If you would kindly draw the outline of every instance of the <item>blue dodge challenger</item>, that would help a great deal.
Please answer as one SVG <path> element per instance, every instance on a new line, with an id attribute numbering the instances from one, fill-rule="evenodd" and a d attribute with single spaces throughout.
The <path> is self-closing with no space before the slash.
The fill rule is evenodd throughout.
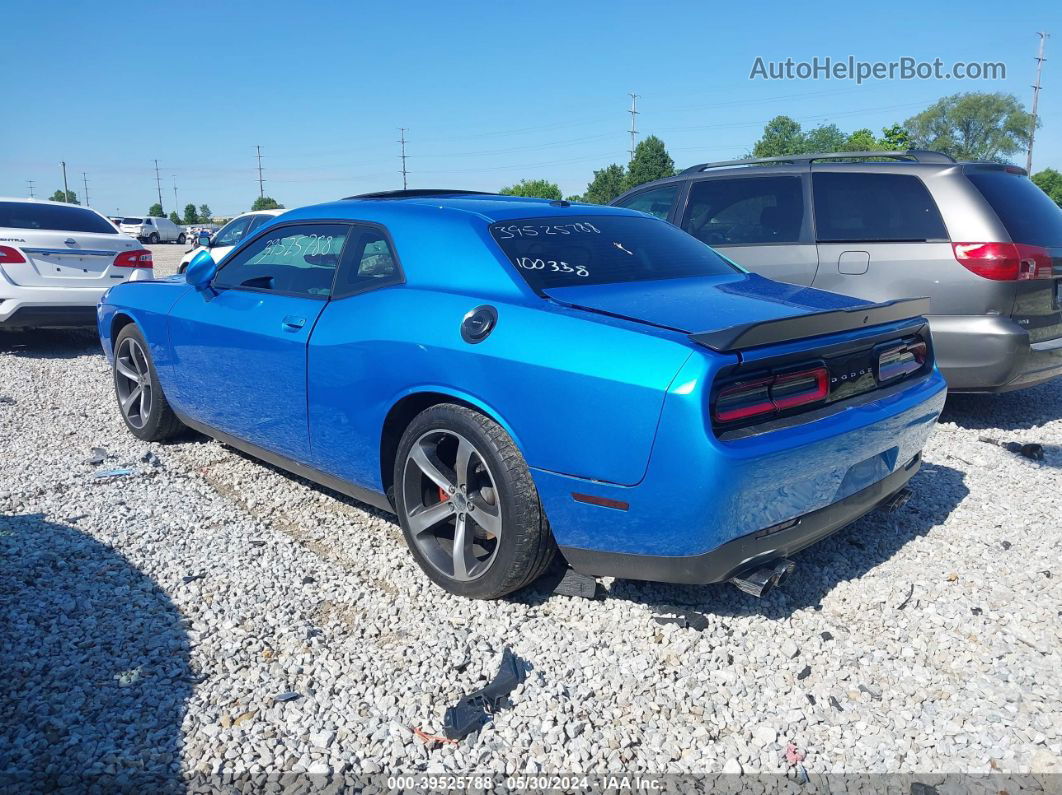
<path id="1" fill-rule="evenodd" d="M 463 192 L 427 190 L 369 194 L 288 212 L 262 227 L 216 264 L 205 251 L 178 277 L 117 285 L 101 299 L 97 323 L 127 429 L 142 440 L 164 440 L 188 426 L 311 480 L 398 515 L 409 549 L 426 574 L 444 589 L 470 598 L 497 598 L 533 582 L 559 554 L 578 573 L 683 583 L 731 582 L 760 595 L 792 571 L 791 555 L 895 497 L 919 468 L 921 450 L 945 401 L 945 385 L 934 363 L 923 299 L 875 304 L 751 275 L 663 220 L 626 209 Z"/>

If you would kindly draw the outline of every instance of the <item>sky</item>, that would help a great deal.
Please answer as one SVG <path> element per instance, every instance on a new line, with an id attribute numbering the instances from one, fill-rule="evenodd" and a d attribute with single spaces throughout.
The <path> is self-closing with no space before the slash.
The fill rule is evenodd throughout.
<path id="1" fill-rule="evenodd" d="M 1062 165 L 1062 3 L 1052 0 L 1004 4 L 971 0 L 958 9 L 944 3 L 728 4 L 701 2 L 430 2 L 189 2 L 139 5 L 3 0 L 5 39 L 0 55 L 0 96 L 6 111 L 0 130 L 0 196 L 29 196 L 28 179 L 40 198 L 62 187 L 61 161 L 66 161 L 69 186 L 83 202 L 85 177 L 91 205 L 105 214 L 142 214 L 157 200 L 156 158 L 165 212 L 189 203 L 208 204 L 216 216 L 246 211 L 259 193 L 256 146 L 261 146 L 265 193 L 291 208 L 373 190 L 401 189 L 399 128 L 406 127 L 408 186 L 495 190 L 527 177 L 556 181 L 566 195 L 581 193 L 597 168 L 629 159 L 631 91 L 638 94 L 637 134 L 658 134 L 679 166 L 744 156 L 774 115 L 789 114 L 807 127 L 833 122 L 846 131 L 901 123 L 941 97 L 961 91 L 1003 91 L 1031 105 L 1038 31 L 1049 31 L 1033 171 Z M 1004 62 L 1006 80 L 750 80 L 754 61 L 808 61 L 815 58 L 897 61 Z"/>

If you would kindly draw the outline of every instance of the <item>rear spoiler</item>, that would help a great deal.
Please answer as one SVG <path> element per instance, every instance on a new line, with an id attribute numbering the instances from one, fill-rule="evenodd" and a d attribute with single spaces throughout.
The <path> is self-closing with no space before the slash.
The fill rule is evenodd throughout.
<path id="1" fill-rule="evenodd" d="M 692 340 L 719 353 L 853 330 L 917 317 L 928 313 L 930 306 L 930 298 L 900 299 L 848 309 L 826 311 L 804 315 L 736 325 L 719 330 L 690 334 Z"/>

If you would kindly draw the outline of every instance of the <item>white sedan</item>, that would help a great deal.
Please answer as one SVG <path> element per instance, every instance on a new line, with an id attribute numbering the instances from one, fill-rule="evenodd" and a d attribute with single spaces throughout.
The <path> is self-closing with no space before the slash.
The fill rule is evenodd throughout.
<path id="1" fill-rule="evenodd" d="M 253 211 L 238 216 L 229 222 L 209 238 L 209 242 L 206 246 L 198 245 L 199 241 L 193 241 L 194 247 L 184 255 L 179 265 L 178 272 L 183 274 L 192 258 L 202 250 L 209 250 L 213 259 L 218 263 L 236 245 L 255 231 L 267 221 L 287 211 L 287 209 L 272 209 L 268 210 Z"/>
<path id="2" fill-rule="evenodd" d="M 151 253 L 130 236 L 120 233 L 107 218 L 91 209 L 64 203 L 17 198 L 0 198 L 0 328 L 95 326 L 97 302 L 107 289 L 120 282 L 150 279 L 154 277 Z"/>

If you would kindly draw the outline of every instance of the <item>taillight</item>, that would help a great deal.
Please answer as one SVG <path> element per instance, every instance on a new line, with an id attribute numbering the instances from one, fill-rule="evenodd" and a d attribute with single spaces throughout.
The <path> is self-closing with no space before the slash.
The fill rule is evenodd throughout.
<path id="1" fill-rule="evenodd" d="M 153 268 L 153 262 L 151 252 L 145 249 L 137 249 L 128 251 L 120 252 L 116 257 L 113 263 L 115 267 L 146 268 Z"/>
<path id="2" fill-rule="evenodd" d="M 805 370 L 781 373 L 748 381 L 738 382 L 721 389 L 716 398 L 714 409 L 714 419 L 720 423 L 726 423 L 774 413 L 800 406 L 812 404 L 825 400 L 829 393 L 829 376 L 826 367 L 819 366 Z"/>
<path id="3" fill-rule="evenodd" d="M 927 358 L 927 347 L 925 342 L 919 341 L 882 351 L 879 355 L 878 364 L 878 379 L 881 384 L 900 377 L 908 375 L 921 369 Z"/>
<path id="4" fill-rule="evenodd" d="M 1050 252 L 1043 247 L 1018 243 L 953 243 L 953 250 L 957 261 L 972 272 L 984 278 L 997 281 L 1012 281 L 1051 278 L 1053 262 Z"/>
<path id="5" fill-rule="evenodd" d="M 19 250 L 12 247 L 0 245 L 0 264 L 15 264 L 27 262 L 24 256 Z"/>

